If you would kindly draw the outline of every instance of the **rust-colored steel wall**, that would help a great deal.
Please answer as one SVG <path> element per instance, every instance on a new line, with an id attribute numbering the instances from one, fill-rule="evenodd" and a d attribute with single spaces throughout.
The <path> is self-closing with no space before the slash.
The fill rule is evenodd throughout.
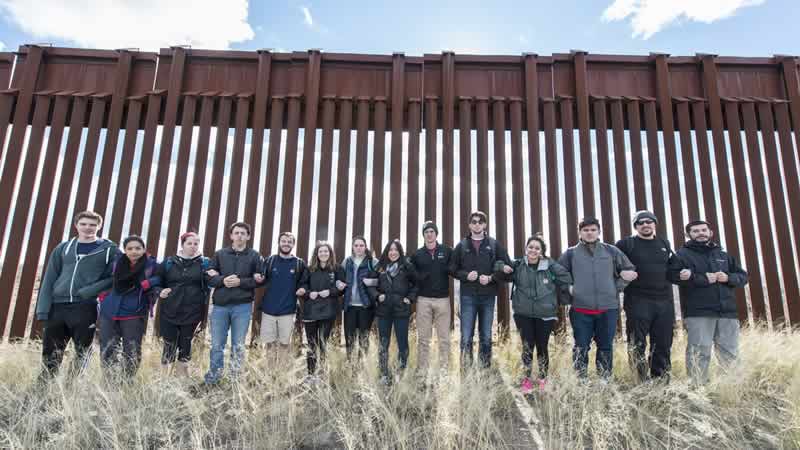
<path id="1" fill-rule="evenodd" d="M 261 254 L 273 253 L 278 230 L 298 233 L 298 254 L 306 259 L 317 239 L 332 239 L 340 260 L 349 252 L 351 236 L 369 230 L 368 243 L 378 251 L 389 239 L 400 237 L 411 251 L 421 244 L 420 223 L 438 216 L 442 242 L 454 244 L 467 232 L 467 214 L 474 209 L 494 211 L 490 229 L 514 257 L 522 257 L 526 236 L 547 230 L 553 257 L 575 242 L 580 215 L 602 217 L 603 238 L 610 242 L 631 233 L 630 214 L 648 207 L 660 217 L 659 232 L 679 245 L 686 219 L 706 218 L 714 224 L 726 248 L 750 269 L 751 285 L 739 294 L 740 317 L 788 325 L 800 321 L 800 287 L 790 224 L 800 221 L 800 188 L 795 151 L 800 127 L 800 74 L 797 57 L 741 58 L 700 54 L 688 57 L 595 55 L 580 51 L 554 55 L 482 56 L 447 53 L 418 56 L 334 54 L 320 52 L 214 51 L 174 47 L 155 53 L 28 46 L 0 56 L 0 147 L 4 161 L 0 182 L 0 233 L 9 232 L 0 254 L 0 333 L 16 338 L 39 334 L 39 325 L 29 326 L 42 251 L 48 254 L 70 229 L 69 212 L 90 206 L 107 217 L 107 236 L 118 241 L 125 232 L 145 234 L 151 250 L 160 258 L 177 250 L 179 232 L 204 226 L 204 253 L 212 253 L 233 220 L 244 220 L 253 225 Z M 506 293 L 498 297 L 499 322 L 505 329 L 511 319 Z"/>

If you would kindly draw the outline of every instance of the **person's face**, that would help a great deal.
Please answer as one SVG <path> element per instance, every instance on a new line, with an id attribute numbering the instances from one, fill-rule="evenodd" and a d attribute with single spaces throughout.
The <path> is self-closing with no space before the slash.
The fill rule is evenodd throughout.
<path id="1" fill-rule="evenodd" d="M 318 250 L 317 252 L 317 256 L 318 260 L 322 263 L 328 263 L 330 259 L 330 249 L 326 246 L 321 246 Z"/>
<path id="2" fill-rule="evenodd" d="M 90 218 L 80 218 L 75 225 L 77 231 L 80 238 L 85 239 L 89 239 L 96 238 L 98 232 L 101 228 L 100 222 L 94 219 Z"/>
<path id="3" fill-rule="evenodd" d="M 592 243 L 597 241 L 599 237 L 600 231 L 599 227 L 596 225 L 589 225 L 580 229 L 580 235 L 581 239 L 585 242 Z"/>
<path id="4" fill-rule="evenodd" d="M 469 226 L 472 233 L 475 234 L 480 234 L 484 232 L 487 224 L 481 218 L 477 216 L 473 216 L 470 220 Z"/>
<path id="5" fill-rule="evenodd" d="M 366 253 L 366 243 L 362 240 L 358 240 L 354 241 L 352 245 L 352 251 L 355 256 L 361 258 L 359 257 L 364 257 Z"/>
<path id="6" fill-rule="evenodd" d="M 642 237 L 648 238 L 654 235 L 655 233 L 656 224 L 653 220 L 645 218 L 640 220 L 636 222 L 635 227 L 637 234 Z"/>
<path id="7" fill-rule="evenodd" d="M 295 243 L 293 238 L 289 236 L 281 236 L 279 240 L 279 249 L 282 254 L 286 255 L 290 254 L 293 248 Z"/>
<path id="8" fill-rule="evenodd" d="M 400 253 L 398 249 L 395 244 L 392 244 L 389 249 L 388 253 L 388 257 L 391 262 L 396 262 L 400 257 Z"/>
<path id="9" fill-rule="evenodd" d="M 526 246 L 526 254 L 529 259 L 533 260 L 537 260 L 542 256 L 542 252 L 541 243 L 536 240 L 531 240 Z"/>
<path id="10" fill-rule="evenodd" d="M 185 256 L 192 257 L 198 254 L 200 245 L 200 239 L 196 236 L 188 236 L 182 245 L 182 251 Z"/>
<path id="11" fill-rule="evenodd" d="M 139 260 L 145 253 L 145 249 L 140 242 L 136 241 L 131 241 L 124 247 L 124 252 L 130 261 L 134 262 Z"/>
<path id="12" fill-rule="evenodd" d="M 429 244 L 432 244 L 436 242 L 437 238 L 437 234 L 432 228 L 428 228 L 423 234 L 425 242 Z"/>
<path id="13" fill-rule="evenodd" d="M 250 237 L 249 233 L 246 228 L 240 227 L 235 227 L 230 234 L 230 238 L 234 245 L 240 246 L 244 246 L 248 241 Z"/>
<path id="14" fill-rule="evenodd" d="M 690 239 L 698 242 L 705 243 L 709 241 L 713 236 L 713 231 L 705 224 L 699 224 L 701 225 L 696 225 L 690 228 L 689 233 L 689 237 Z"/>

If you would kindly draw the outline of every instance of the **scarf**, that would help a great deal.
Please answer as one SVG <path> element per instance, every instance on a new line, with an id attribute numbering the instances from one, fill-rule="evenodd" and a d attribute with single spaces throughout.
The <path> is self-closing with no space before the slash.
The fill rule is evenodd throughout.
<path id="1" fill-rule="evenodd" d="M 123 255 L 117 262 L 113 278 L 113 288 L 115 292 L 122 293 L 126 293 L 138 287 L 145 270 L 147 255 L 142 256 L 132 267 L 131 262 L 127 256 Z"/>
<path id="2" fill-rule="evenodd" d="M 386 269 L 386 271 L 390 277 L 394 278 L 398 274 L 400 266 L 397 262 L 394 262 L 389 265 Z"/>

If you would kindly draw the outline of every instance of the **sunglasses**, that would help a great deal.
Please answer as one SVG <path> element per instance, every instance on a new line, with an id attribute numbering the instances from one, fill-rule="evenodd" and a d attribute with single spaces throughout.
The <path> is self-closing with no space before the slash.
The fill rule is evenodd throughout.
<path id="1" fill-rule="evenodd" d="M 644 220 L 638 221 L 636 224 L 637 226 L 642 225 L 648 225 L 656 223 L 652 220 L 646 219 Z"/>
<path id="2" fill-rule="evenodd" d="M 470 223 L 473 224 L 481 224 L 486 223 L 480 220 L 471 220 Z"/>

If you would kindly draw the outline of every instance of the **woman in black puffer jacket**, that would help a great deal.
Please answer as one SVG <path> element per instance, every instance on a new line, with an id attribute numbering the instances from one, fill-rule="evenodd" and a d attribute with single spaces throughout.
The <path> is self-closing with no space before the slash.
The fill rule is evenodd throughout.
<path id="1" fill-rule="evenodd" d="M 168 257 L 163 261 L 160 267 L 162 286 L 156 290 L 159 298 L 159 330 L 164 343 L 161 361 L 166 370 L 178 360 L 175 370 L 178 375 L 187 375 L 189 362 L 191 358 L 191 346 L 195 331 L 205 314 L 208 302 L 208 277 L 206 273 L 210 266 L 210 260 L 200 254 L 200 238 L 195 232 L 188 232 L 180 236 L 181 249 L 176 255 Z"/>
<path id="2" fill-rule="evenodd" d="M 372 278 L 377 278 L 377 283 L 368 287 L 368 294 L 376 305 L 376 311 L 380 341 L 379 362 L 382 383 L 390 385 L 392 381 L 388 366 L 388 352 L 393 328 L 398 345 L 399 355 L 399 365 L 401 370 L 405 369 L 409 353 L 408 336 L 409 322 L 413 304 L 416 300 L 417 294 L 417 289 L 415 285 L 415 273 L 413 265 L 406 259 L 403 247 L 399 240 L 395 239 L 388 244 L 384 249 Z"/>
<path id="3" fill-rule="evenodd" d="M 318 359 L 324 358 L 328 341 L 339 310 L 339 299 L 345 288 L 345 274 L 342 268 L 337 264 L 333 247 L 327 242 L 319 242 L 313 252 L 310 266 L 304 273 L 301 282 L 301 286 L 306 292 L 301 305 L 301 317 L 303 321 L 309 348 L 307 355 L 307 368 L 310 381 L 316 380 L 315 375 Z"/>

